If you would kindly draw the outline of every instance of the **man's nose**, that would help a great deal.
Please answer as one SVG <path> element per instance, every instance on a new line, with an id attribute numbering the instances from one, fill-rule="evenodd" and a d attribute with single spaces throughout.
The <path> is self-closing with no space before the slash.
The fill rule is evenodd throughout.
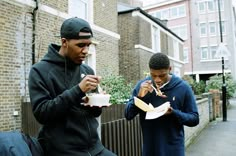
<path id="1" fill-rule="evenodd" d="M 158 77 L 155 77 L 154 81 L 157 83 L 160 83 L 161 81 L 162 80 Z"/>
<path id="2" fill-rule="evenodd" d="M 83 53 L 88 53 L 89 49 L 89 46 L 85 46 L 83 49 Z"/>

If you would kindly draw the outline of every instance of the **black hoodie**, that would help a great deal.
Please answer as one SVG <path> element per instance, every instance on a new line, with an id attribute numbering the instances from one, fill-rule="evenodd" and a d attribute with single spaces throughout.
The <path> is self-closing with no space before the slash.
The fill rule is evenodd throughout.
<path id="1" fill-rule="evenodd" d="M 100 152 L 104 147 L 100 140 L 97 132 L 98 124 L 96 117 L 100 115 L 102 111 L 101 108 L 95 107 L 86 107 L 82 105 L 82 98 L 85 94 L 78 85 L 84 75 L 90 75 L 94 74 L 93 70 L 88 66 L 84 64 L 79 65 L 75 64 L 70 60 L 63 57 L 58 53 L 60 46 L 52 44 L 48 47 L 48 52 L 41 61 L 35 64 L 31 69 L 29 76 L 29 88 L 30 98 L 34 115 L 38 122 L 43 125 L 38 138 L 48 156 L 85 156 L 94 155 Z"/>

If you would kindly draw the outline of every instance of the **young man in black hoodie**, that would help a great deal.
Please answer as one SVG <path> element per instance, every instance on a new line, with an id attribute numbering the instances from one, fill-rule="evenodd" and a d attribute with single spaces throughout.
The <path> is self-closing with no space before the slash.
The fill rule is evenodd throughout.
<path id="1" fill-rule="evenodd" d="M 97 131 L 98 123 L 96 119 L 102 112 L 102 108 L 96 107 L 83 106 L 82 103 L 86 102 L 85 99 L 86 93 L 96 89 L 99 82 L 99 77 L 94 75 L 94 71 L 88 66 L 82 63 L 85 59 L 88 53 L 88 49 L 93 35 L 92 30 L 88 22 L 79 18 L 71 18 L 64 21 L 61 27 L 61 46 L 53 44 L 49 45 L 48 52 L 41 61 L 35 64 L 31 69 L 29 77 L 29 91 L 34 115 L 37 120 L 42 126 L 38 138 L 45 152 L 46 156 L 115 156 L 115 154 L 106 149 L 101 142 Z"/>

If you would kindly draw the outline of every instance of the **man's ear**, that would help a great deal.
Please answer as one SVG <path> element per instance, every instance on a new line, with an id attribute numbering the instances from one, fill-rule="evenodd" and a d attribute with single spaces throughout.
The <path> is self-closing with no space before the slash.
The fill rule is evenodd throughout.
<path id="1" fill-rule="evenodd" d="M 67 47 L 67 40 L 65 38 L 61 38 L 61 42 L 63 47 Z"/>
<path id="2" fill-rule="evenodd" d="M 169 70 L 169 74 L 172 68 L 170 65 Z"/>

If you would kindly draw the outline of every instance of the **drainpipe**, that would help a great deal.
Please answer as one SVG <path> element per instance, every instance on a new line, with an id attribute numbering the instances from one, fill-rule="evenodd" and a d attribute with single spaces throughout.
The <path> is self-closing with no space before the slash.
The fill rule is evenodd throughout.
<path id="1" fill-rule="evenodd" d="M 190 20 L 189 18 L 189 25 L 190 31 L 189 29 L 190 35 L 190 44 L 191 58 L 191 68 L 192 76 L 194 76 L 193 74 L 194 70 L 194 65 L 193 65 L 194 63 L 193 56 L 194 58 L 193 54 L 194 56 L 193 47 L 193 40 L 192 42 L 193 37 L 192 32 L 193 34 L 192 29 L 192 20 L 191 22 L 192 18 L 191 20 L 192 15 L 191 8 L 191 2 L 192 1 L 188 0 L 188 4 L 189 16 Z M 195 80 L 196 80 L 196 76 L 195 75 Z"/>
<path id="2" fill-rule="evenodd" d="M 32 38 L 32 65 L 35 64 L 35 44 L 36 32 L 35 34 L 36 26 L 36 16 L 38 8 L 38 4 L 39 4 L 38 0 L 35 0 L 36 5 L 32 13 L 32 17 L 33 15 L 32 20 L 32 24 L 33 28 L 31 29 L 33 29 Z"/>

